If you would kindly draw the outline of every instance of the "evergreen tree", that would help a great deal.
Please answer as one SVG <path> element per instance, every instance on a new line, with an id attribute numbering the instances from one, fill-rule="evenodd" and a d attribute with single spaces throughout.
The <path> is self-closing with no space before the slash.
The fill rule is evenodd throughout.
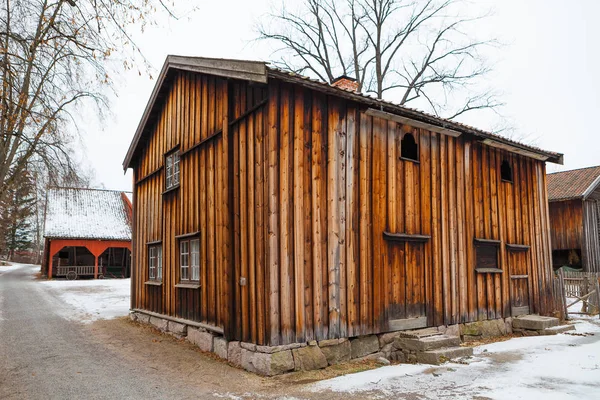
<path id="1" fill-rule="evenodd" d="M 8 190 L 0 203 L 0 232 L 2 248 L 3 252 L 9 260 L 13 260 L 16 251 L 30 250 L 33 243 L 33 232 L 32 221 L 36 209 L 35 188 L 34 183 L 29 174 L 27 173 L 22 176 L 17 185 Z"/>

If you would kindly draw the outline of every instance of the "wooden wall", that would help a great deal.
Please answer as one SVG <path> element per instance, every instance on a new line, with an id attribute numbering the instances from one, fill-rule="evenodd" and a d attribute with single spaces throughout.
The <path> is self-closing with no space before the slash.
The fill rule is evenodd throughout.
<path id="1" fill-rule="evenodd" d="M 600 272 L 600 228 L 599 224 L 600 218 L 600 201 L 596 200 L 587 200 L 583 202 L 583 211 L 582 215 L 583 227 L 583 240 L 582 253 L 584 270 L 590 272 Z"/>
<path id="2" fill-rule="evenodd" d="M 362 106 L 271 78 L 268 88 L 197 75 L 179 74 L 174 80 L 153 133 L 141 152 L 136 169 L 133 307 L 204 322 L 224 328 L 228 338 L 273 345 L 389 331 L 390 321 L 423 318 L 432 326 L 511 316 L 511 261 L 521 263 L 514 269 L 528 278 L 516 289 L 521 299 L 529 298 L 531 311 L 545 313 L 550 306 L 551 253 L 544 163 L 483 145 L 463 136 L 456 138 L 366 115 Z M 176 235 L 199 231 L 201 240 L 201 289 L 177 289 Z M 500 240 L 499 265 L 504 273 L 475 273 L 474 238 Z M 163 195 L 162 155 L 179 143 L 182 149 L 181 189 Z M 145 285 L 147 270 L 146 243 L 162 239 L 165 276 L 161 287 Z M 413 134 L 419 145 L 419 163 L 400 159 L 400 141 L 406 132 Z M 430 236 L 423 242 L 390 241 L 382 233 Z M 500 163 L 506 159 L 513 165 L 514 182 L 500 181 Z M 526 252 L 513 258 L 505 243 L 530 246 Z M 206 139 L 219 129 L 223 132 L 212 139 Z"/>
<path id="3" fill-rule="evenodd" d="M 553 250 L 582 249 L 583 241 L 583 209 L 581 200 L 573 200 L 569 201 L 550 202 L 549 207 L 551 230 L 551 241 Z"/>
<path id="4" fill-rule="evenodd" d="M 241 100 L 246 104 L 238 105 L 237 96 L 230 101 L 230 87 L 225 79 L 181 72 L 168 81 L 169 89 L 163 99 L 163 107 L 137 161 L 135 170 L 134 213 L 135 217 L 134 236 L 132 307 L 206 323 L 222 328 L 231 329 L 230 319 L 233 315 L 233 273 L 231 217 L 230 209 L 233 193 L 229 170 L 232 154 L 229 144 L 230 118 L 238 117 L 230 111 L 238 112 L 252 106 L 264 96 L 265 88 L 247 88 L 249 98 Z M 179 281 L 178 236 L 197 232 L 199 236 L 201 256 L 200 275 L 200 289 L 175 287 Z M 181 181 L 179 189 L 164 193 L 164 154 L 177 147 L 181 152 Z M 148 284 L 148 262 L 147 243 L 162 241 L 163 255 L 163 280 L 160 286 Z"/>

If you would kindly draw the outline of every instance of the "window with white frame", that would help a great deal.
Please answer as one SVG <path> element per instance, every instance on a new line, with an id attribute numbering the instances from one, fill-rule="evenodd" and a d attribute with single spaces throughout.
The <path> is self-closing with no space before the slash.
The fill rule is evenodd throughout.
<path id="1" fill-rule="evenodd" d="M 165 185 L 167 190 L 174 188 L 178 186 L 180 182 L 180 155 L 179 150 L 177 150 L 165 156 Z"/>
<path id="2" fill-rule="evenodd" d="M 184 239 L 180 240 L 180 281 L 199 281 L 199 263 L 200 259 L 199 254 L 199 239 L 195 238 L 190 239 Z"/>
<path id="3" fill-rule="evenodd" d="M 162 281 L 162 245 L 158 244 L 148 246 L 148 262 L 149 280 L 158 281 Z"/>

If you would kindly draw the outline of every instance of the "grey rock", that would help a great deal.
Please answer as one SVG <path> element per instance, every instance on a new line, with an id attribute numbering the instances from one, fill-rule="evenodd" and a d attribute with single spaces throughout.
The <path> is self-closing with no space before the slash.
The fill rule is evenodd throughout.
<path id="1" fill-rule="evenodd" d="M 378 357 L 376 360 L 377 363 L 381 365 L 389 365 L 392 363 L 386 358 L 382 357 Z"/>
<path id="2" fill-rule="evenodd" d="M 401 332 L 392 332 L 388 333 L 382 334 L 378 336 L 379 342 L 380 347 L 383 347 L 388 344 L 393 342 L 395 338 L 399 336 Z"/>
<path id="3" fill-rule="evenodd" d="M 242 349 L 240 345 L 240 342 L 236 341 L 233 341 L 228 343 L 227 358 L 228 362 L 229 362 L 234 365 L 240 367 L 242 366 Z"/>
<path id="4" fill-rule="evenodd" d="M 211 352 L 213 351 L 213 341 L 214 337 L 211 333 L 194 328 L 188 328 L 187 340 L 199 347 L 202 351 Z"/>
<path id="5" fill-rule="evenodd" d="M 548 328 L 538 331 L 541 335 L 554 335 L 562 333 L 576 329 L 574 325 L 561 325 L 557 326 Z"/>
<path id="6" fill-rule="evenodd" d="M 447 347 L 452 347 L 460 344 L 460 338 L 457 336 L 440 335 L 436 336 L 432 336 L 419 339 L 397 337 L 394 342 L 394 347 L 398 349 L 409 350 L 418 352 L 425 351 Z"/>
<path id="7" fill-rule="evenodd" d="M 351 357 L 351 346 L 350 341 L 347 340 L 342 342 L 335 345 L 330 345 L 320 348 L 325 357 L 329 365 L 338 364 L 344 362 L 349 361 Z"/>
<path id="8" fill-rule="evenodd" d="M 257 345 L 255 344 L 244 342 L 240 342 L 240 346 L 244 349 L 255 352 L 257 349 Z"/>
<path id="9" fill-rule="evenodd" d="M 215 337 L 213 340 L 213 344 L 214 352 L 217 356 L 223 359 L 228 359 L 228 344 L 227 340 L 222 337 Z"/>
<path id="10" fill-rule="evenodd" d="M 512 324 L 513 328 L 524 329 L 537 330 L 541 330 L 556 326 L 559 324 L 558 318 L 541 316 L 537 315 L 526 315 L 513 318 Z"/>
<path id="11" fill-rule="evenodd" d="M 376 335 L 367 336 L 359 337 L 350 341 L 351 347 L 351 359 L 362 357 L 369 354 L 374 353 L 379 351 L 379 341 Z"/>
<path id="12" fill-rule="evenodd" d="M 437 365 L 453 359 L 472 356 L 473 352 L 473 349 L 469 347 L 450 347 L 452 348 L 439 349 L 418 353 L 416 356 L 418 362 L 421 363 Z"/>
<path id="13" fill-rule="evenodd" d="M 186 336 L 187 334 L 187 325 L 180 323 L 179 323 L 172 321 L 168 321 L 168 331 L 180 336 Z"/>
<path id="14" fill-rule="evenodd" d="M 460 327 L 457 323 L 456 325 L 451 325 L 447 327 L 444 333 L 445 334 L 449 336 L 456 336 L 456 337 L 460 336 Z"/>
<path id="15" fill-rule="evenodd" d="M 266 376 L 274 376 L 294 369 L 294 360 L 290 350 L 273 353 L 272 354 L 253 352 L 242 348 L 241 359 L 242 367 L 251 372 Z"/>
<path id="16" fill-rule="evenodd" d="M 150 324 L 154 326 L 156 328 L 165 333 L 168 329 L 168 321 L 164 319 L 152 316 L 150 318 Z"/>
<path id="17" fill-rule="evenodd" d="M 295 365 L 295 371 L 306 371 L 315 370 L 327 367 L 328 361 L 325 356 L 321 349 L 317 346 L 310 346 L 306 347 L 292 350 L 293 358 Z"/>
<path id="18" fill-rule="evenodd" d="M 255 349 L 254 351 L 270 354 L 282 351 L 295 349 L 297 348 L 306 347 L 306 343 L 294 343 L 286 345 L 271 346 L 267 346 L 253 345 L 248 343 L 244 343 L 245 348 L 252 351 Z"/>

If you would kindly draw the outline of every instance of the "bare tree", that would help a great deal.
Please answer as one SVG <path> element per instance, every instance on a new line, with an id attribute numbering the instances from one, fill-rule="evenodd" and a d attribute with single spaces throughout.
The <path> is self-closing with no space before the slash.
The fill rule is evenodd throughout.
<path id="1" fill-rule="evenodd" d="M 93 105 L 99 113 L 106 105 L 106 95 L 111 87 L 111 65 L 122 65 L 126 68 L 138 68 L 142 71 L 147 72 L 148 64 L 132 39 L 131 30 L 154 22 L 153 17 L 158 9 L 170 11 L 167 4 L 159 0 L 0 0 L 0 200 L 34 163 L 43 163 L 48 171 L 61 171 L 67 174 L 77 173 L 72 164 L 70 144 L 72 140 L 67 127 L 77 125 L 74 116 L 78 107 Z"/>
<path id="2" fill-rule="evenodd" d="M 480 81 L 491 71 L 480 51 L 498 43 L 492 39 L 474 39 L 468 28 L 488 15 L 463 16 L 465 2 L 460 0 L 305 0 L 299 10 L 289 11 L 284 4 L 279 10 L 269 14 L 258 27 L 259 39 L 273 41 L 279 44 L 280 60 L 274 63 L 279 67 L 298 73 L 312 75 L 328 83 L 341 74 L 356 78 L 361 91 L 375 94 L 379 99 L 392 92 L 402 105 L 421 99 L 437 115 L 453 118 L 472 110 L 499 107 L 501 103 L 494 92 L 486 89 L 478 91 L 475 83 Z"/>

